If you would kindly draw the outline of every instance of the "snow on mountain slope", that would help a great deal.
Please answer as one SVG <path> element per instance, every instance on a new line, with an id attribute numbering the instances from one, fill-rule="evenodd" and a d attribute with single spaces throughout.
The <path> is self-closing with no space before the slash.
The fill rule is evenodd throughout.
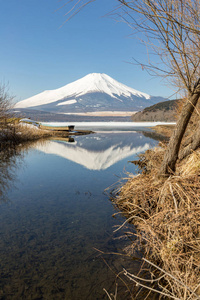
<path id="1" fill-rule="evenodd" d="M 133 95 L 140 97 L 144 97 L 146 99 L 150 99 L 150 96 L 144 93 L 140 92 L 125 85 L 113 79 L 109 76 L 105 74 L 96 73 L 92 73 L 87 75 L 84 77 L 65 86 L 58 89 L 52 90 L 48 90 L 22 101 L 18 102 L 15 106 L 17 108 L 24 108 L 42 105 L 51 103 L 69 97 L 81 96 L 88 93 L 95 92 L 102 92 L 107 94 L 112 97 L 116 98 L 121 96 L 130 97 Z"/>

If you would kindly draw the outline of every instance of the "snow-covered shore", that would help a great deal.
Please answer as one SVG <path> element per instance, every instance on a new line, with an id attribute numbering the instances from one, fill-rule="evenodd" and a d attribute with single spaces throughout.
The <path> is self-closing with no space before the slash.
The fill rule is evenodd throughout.
<path id="1" fill-rule="evenodd" d="M 47 126 L 67 126 L 74 125 L 76 130 L 81 129 L 85 129 L 96 130 L 111 129 L 124 130 L 128 129 L 133 130 L 138 128 L 149 127 L 153 127 L 159 125 L 174 125 L 177 123 L 171 122 L 172 123 L 166 122 L 41 122 L 42 125 Z"/>

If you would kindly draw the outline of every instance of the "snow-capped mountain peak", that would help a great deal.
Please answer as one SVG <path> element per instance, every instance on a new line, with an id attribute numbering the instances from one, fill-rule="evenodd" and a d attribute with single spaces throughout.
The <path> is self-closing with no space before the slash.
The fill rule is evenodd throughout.
<path id="1" fill-rule="evenodd" d="M 144 93 L 142 93 L 123 84 L 119 82 L 107 75 L 103 73 L 91 73 L 80 79 L 62 88 L 65 88 L 70 89 L 74 90 L 75 88 L 79 96 L 87 93 L 94 92 L 103 92 L 111 96 L 116 98 L 116 94 L 119 98 L 121 96 L 130 97 L 132 93 L 133 94 L 149 99 L 151 97 L 150 96 Z"/>
<path id="2" fill-rule="evenodd" d="M 135 107 L 145 107 L 152 104 L 150 95 L 140 92 L 121 83 L 103 73 L 91 73 L 78 80 L 75 81 L 55 90 L 47 90 L 39 94 L 19 102 L 15 106 L 15 108 L 19 108 L 42 107 L 43 110 L 47 109 L 48 111 L 59 112 L 65 112 L 107 110 L 112 110 L 116 109 L 118 110 L 131 109 L 135 109 Z"/>

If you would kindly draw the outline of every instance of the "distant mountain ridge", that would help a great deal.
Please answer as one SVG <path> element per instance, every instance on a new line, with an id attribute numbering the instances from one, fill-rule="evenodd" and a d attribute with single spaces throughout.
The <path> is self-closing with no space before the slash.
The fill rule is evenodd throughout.
<path id="1" fill-rule="evenodd" d="M 83 112 L 104 111 L 137 111 L 166 99 L 162 97 L 154 97 L 131 88 L 117 81 L 106 74 L 96 73 L 91 73 L 82 78 L 64 86 L 58 89 L 45 91 L 34 96 L 16 103 L 15 108 L 27 108 L 57 113 Z"/>

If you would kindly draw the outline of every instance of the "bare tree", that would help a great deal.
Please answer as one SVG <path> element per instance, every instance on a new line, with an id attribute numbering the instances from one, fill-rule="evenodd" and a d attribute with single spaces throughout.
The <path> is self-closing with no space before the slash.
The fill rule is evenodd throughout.
<path id="1" fill-rule="evenodd" d="M 199 0 L 133 0 L 129 1 L 121 0 L 116 0 L 119 5 L 117 12 L 118 16 L 137 32 L 144 35 L 143 41 L 152 49 L 154 54 L 158 56 L 160 64 L 155 64 L 150 62 L 146 65 L 142 64 L 148 71 L 154 74 L 161 75 L 175 84 L 179 89 L 183 91 L 187 100 L 182 110 L 175 129 L 170 139 L 159 174 L 165 176 L 174 172 L 179 153 L 181 142 L 192 114 L 200 96 L 200 5 Z M 83 7 L 93 1 L 83 1 L 71 0 L 68 4 L 73 2 L 74 6 L 70 11 L 72 15 L 77 13 Z"/>
<path id="2" fill-rule="evenodd" d="M 176 128 L 172 135 L 168 145 L 160 171 L 160 175 L 167 175 L 174 172 L 179 152 L 182 139 L 192 114 L 200 96 L 200 72 L 199 68 L 200 62 L 200 13 L 200 5 L 198 0 L 181 1 L 179 0 L 141 0 L 128 2 L 119 0 L 122 5 L 126 8 L 125 12 L 131 19 L 134 28 L 146 34 L 148 44 L 159 57 L 162 64 L 161 68 L 150 64 L 146 67 L 151 71 L 161 73 L 166 77 L 171 79 L 179 89 L 183 89 L 188 100 L 184 105 L 177 123 Z M 130 15 L 130 11 L 134 11 L 135 15 Z"/>
<path id="3" fill-rule="evenodd" d="M 8 117 L 12 116 L 11 115 L 10 111 L 13 106 L 13 97 L 12 97 L 8 94 L 6 86 L 4 84 L 0 84 L 0 122 L 1 126 L 5 123 L 7 122 Z"/>

